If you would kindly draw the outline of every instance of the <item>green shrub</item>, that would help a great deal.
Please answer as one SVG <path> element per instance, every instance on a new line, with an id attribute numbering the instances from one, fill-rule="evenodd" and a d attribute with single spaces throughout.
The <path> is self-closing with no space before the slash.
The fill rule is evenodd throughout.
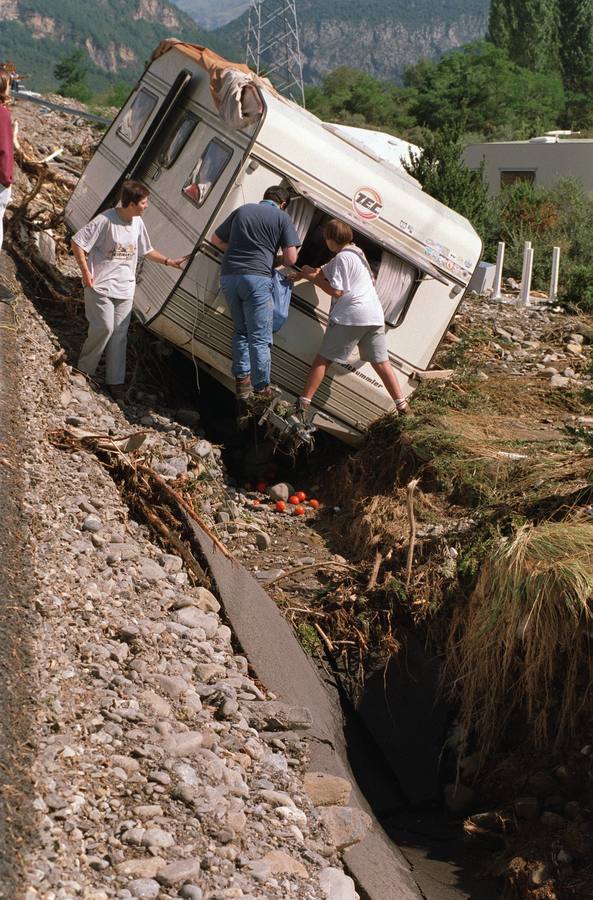
<path id="1" fill-rule="evenodd" d="M 562 279 L 562 283 L 559 296 L 561 301 L 568 302 L 577 306 L 586 312 L 593 313 L 593 264 L 580 264 L 576 263 L 571 266 L 568 265 Z"/>
<path id="2" fill-rule="evenodd" d="M 532 288 L 546 291 L 549 287 L 553 246 L 560 246 L 561 252 L 559 287 L 561 296 L 584 309 L 593 309 L 593 202 L 578 181 L 567 179 L 550 188 L 537 187 L 526 182 L 518 182 L 504 189 L 491 201 L 486 227 L 484 257 L 494 261 L 498 241 L 505 241 L 505 274 L 520 280 L 525 241 L 531 241 L 534 252 Z"/>

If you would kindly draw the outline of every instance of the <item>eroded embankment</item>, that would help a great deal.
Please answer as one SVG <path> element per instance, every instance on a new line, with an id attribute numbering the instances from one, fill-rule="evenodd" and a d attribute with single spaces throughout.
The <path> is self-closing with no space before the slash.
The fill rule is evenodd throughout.
<path id="1" fill-rule="evenodd" d="M 16 346 L 16 314 L 13 302 L 15 297 L 5 258 L 0 254 L 0 559 L 0 896 L 10 898 L 18 896 L 24 877 L 28 854 L 33 841 L 32 777 L 31 766 L 34 752 L 33 705 L 37 674 L 33 658 L 34 636 L 39 623 L 32 604 L 35 588 L 26 523 L 23 512 L 25 480 L 21 465 L 24 438 L 20 426 L 20 362 Z"/>

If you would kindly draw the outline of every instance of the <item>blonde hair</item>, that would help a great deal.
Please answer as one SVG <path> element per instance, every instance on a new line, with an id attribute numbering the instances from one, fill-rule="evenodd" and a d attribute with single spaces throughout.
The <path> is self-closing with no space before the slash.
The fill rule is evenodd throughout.
<path id="1" fill-rule="evenodd" d="M 0 103 L 5 104 L 10 100 L 10 93 L 11 77 L 9 73 L 4 69 L 0 69 Z"/>
<path id="2" fill-rule="evenodd" d="M 337 219 L 331 219 L 326 224 L 324 230 L 324 238 L 327 240 L 331 240 L 340 245 L 345 245 L 351 243 L 353 240 L 353 232 L 349 225 Z"/>

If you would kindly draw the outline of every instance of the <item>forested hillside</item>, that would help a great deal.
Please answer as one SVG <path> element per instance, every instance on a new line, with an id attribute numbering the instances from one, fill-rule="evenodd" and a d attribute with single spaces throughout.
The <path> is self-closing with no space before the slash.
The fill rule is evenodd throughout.
<path id="1" fill-rule="evenodd" d="M 88 58 L 89 83 L 92 88 L 99 90 L 117 82 L 132 82 L 142 70 L 153 49 L 161 39 L 172 36 L 200 43 L 206 42 L 206 35 L 191 18 L 166 0 L 96 0 L 92 3 L 83 3 L 78 0 L 4 0 L 0 4 L 0 42 L 2 57 L 13 59 L 19 71 L 27 75 L 26 85 L 35 89 L 52 89 L 57 85 L 52 71 L 57 62 L 77 48 L 83 48 Z M 208 37 L 210 45 L 216 45 L 216 38 Z"/>
<path id="2" fill-rule="evenodd" d="M 330 70 L 346 63 L 381 78 L 392 80 L 400 78 L 405 68 L 424 57 L 437 57 L 448 50 L 484 36 L 487 24 L 489 0 L 421 0 L 411 3 L 406 0 L 370 0 L 364 4 L 357 0 L 337 0 L 330 4 L 322 0 L 298 0 L 299 29 L 304 63 L 304 77 L 307 82 L 318 82 Z M 247 13 L 210 35 L 215 39 L 225 39 L 236 45 L 244 41 Z"/>

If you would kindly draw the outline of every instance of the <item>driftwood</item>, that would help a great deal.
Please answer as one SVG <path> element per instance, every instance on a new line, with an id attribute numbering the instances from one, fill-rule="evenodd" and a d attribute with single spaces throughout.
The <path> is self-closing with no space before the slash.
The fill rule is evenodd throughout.
<path id="1" fill-rule="evenodd" d="M 406 572 L 406 588 L 409 586 L 411 578 L 416 537 L 416 522 L 415 518 L 413 498 L 415 490 L 419 482 L 419 479 L 412 479 L 407 486 L 407 509 L 409 521 L 409 541 L 407 557 Z"/>

